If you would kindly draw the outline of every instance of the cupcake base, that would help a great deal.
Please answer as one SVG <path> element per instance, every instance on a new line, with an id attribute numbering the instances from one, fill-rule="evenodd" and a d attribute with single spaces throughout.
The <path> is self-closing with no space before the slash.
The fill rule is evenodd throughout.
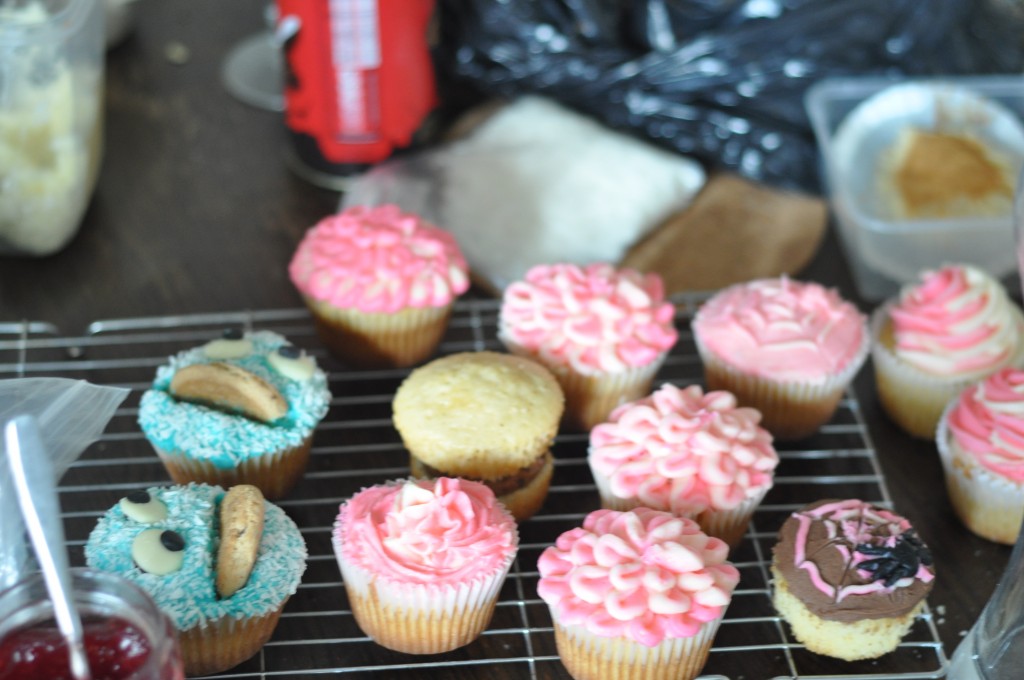
<path id="1" fill-rule="evenodd" d="M 705 624 L 692 638 L 668 638 L 652 648 L 626 638 L 606 638 L 595 635 L 581 626 L 565 626 L 557 622 L 554 627 L 556 644 L 561 661 L 575 680 L 692 680 L 698 676 L 706 663 L 720 620 Z"/>
<path id="2" fill-rule="evenodd" d="M 412 366 L 430 357 L 440 343 L 448 324 L 452 306 L 404 309 L 394 313 L 370 313 L 353 310 L 339 309 L 307 297 L 305 301 L 311 313 L 318 336 L 333 356 L 356 368 L 379 368 Z"/>
<path id="3" fill-rule="evenodd" d="M 877 658 L 894 650 L 908 631 L 923 607 L 923 601 L 903 616 L 847 622 L 826 620 L 814 614 L 789 590 L 786 580 L 773 565 L 772 570 L 774 584 L 772 600 L 776 610 L 789 625 L 796 639 L 812 652 L 848 661 L 852 661 Z"/>
<path id="4" fill-rule="evenodd" d="M 307 468 L 312 442 L 312 434 L 298 446 L 286 448 L 282 451 L 245 460 L 234 468 L 220 468 L 209 462 L 191 457 L 186 453 L 165 450 L 154 447 L 172 480 L 178 484 L 197 482 L 220 486 L 226 489 L 239 484 L 250 484 L 258 487 L 268 501 L 283 498 L 295 485 Z"/>
<path id="5" fill-rule="evenodd" d="M 276 627 L 285 603 L 278 610 L 260 617 L 237 619 L 227 617 L 179 632 L 180 645 L 186 676 L 203 676 L 221 672 L 234 667 L 255 655 L 270 639 Z"/>

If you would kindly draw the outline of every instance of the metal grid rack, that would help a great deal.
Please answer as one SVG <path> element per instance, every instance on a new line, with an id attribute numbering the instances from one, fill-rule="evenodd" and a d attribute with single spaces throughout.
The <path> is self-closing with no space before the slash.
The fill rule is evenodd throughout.
<path id="1" fill-rule="evenodd" d="M 292 678 L 500 678 L 569 679 L 557 656 L 550 616 L 536 593 L 538 555 L 562 532 L 576 526 L 600 503 L 586 464 L 586 435 L 561 433 L 555 443 L 556 470 L 548 500 L 540 513 L 520 526 L 521 549 L 502 592 L 493 621 L 481 639 L 464 648 L 439 656 L 419 657 L 388 651 L 362 635 L 351 614 L 330 545 L 329 532 L 340 503 L 362 487 L 408 475 L 408 457 L 390 421 L 392 395 L 409 370 L 356 370 L 345 367 L 323 352 L 305 309 L 98 321 L 81 336 L 65 337 L 47 323 L 0 324 L 0 378 L 57 376 L 131 388 L 131 393 L 109 425 L 102 439 L 90 447 L 61 480 L 60 493 L 72 564 L 83 564 L 82 547 L 96 519 L 129 490 L 168 482 L 168 477 L 136 425 L 138 399 L 168 355 L 214 338 L 225 326 L 275 330 L 315 354 L 330 378 L 332 408 L 317 431 L 309 469 L 297 488 L 280 504 L 300 526 L 311 554 L 301 588 L 289 602 L 273 638 L 256 657 L 219 677 L 245 679 Z M 926 609 L 897 650 L 873 662 L 846 663 L 810 653 L 794 640 L 771 606 L 768 564 L 777 529 L 792 510 L 824 497 L 856 497 L 888 507 L 892 503 L 853 392 L 847 394 L 835 416 L 817 435 L 794 446 L 779 445 L 781 460 L 774 487 L 756 514 L 745 539 L 730 558 L 741 570 L 741 581 L 714 644 L 703 678 L 732 680 L 778 678 L 911 679 L 944 677 L 948 663 L 930 611 Z M 472 300 L 458 303 L 440 353 L 501 348 L 496 338 L 497 302 Z M 680 339 L 660 373 L 658 381 L 683 385 L 702 382 L 702 373 L 688 324 L 703 295 L 676 297 Z"/>

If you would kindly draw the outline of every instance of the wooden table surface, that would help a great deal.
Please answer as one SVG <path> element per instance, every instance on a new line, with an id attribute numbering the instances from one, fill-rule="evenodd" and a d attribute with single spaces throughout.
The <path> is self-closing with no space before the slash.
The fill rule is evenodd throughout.
<path id="1" fill-rule="evenodd" d="M 140 0 L 137 28 L 128 40 L 108 53 L 105 156 L 98 187 L 77 237 L 60 254 L 41 259 L 0 258 L 0 321 L 37 320 L 53 322 L 65 334 L 78 334 L 94 319 L 299 307 L 302 303 L 287 279 L 286 265 L 304 229 L 336 208 L 340 194 L 314 187 L 291 173 L 285 164 L 286 140 L 280 115 L 252 108 L 231 98 L 220 81 L 220 67 L 230 46 L 262 28 L 262 0 L 205 3 L 186 0 Z M 904 436 L 880 412 L 869 364 L 857 379 L 855 390 L 897 509 L 910 518 L 935 553 L 939 577 L 930 601 L 947 655 L 951 653 L 987 601 L 1007 561 L 1010 550 L 975 537 L 957 522 L 947 498 L 934 444 Z M 848 299 L 858 299 L 832 230 L 812 264 L 800 276 L 837 286 Z M 170 56 L 187 54 L 183 64 Z M 872 306 L 859 300 L 864 312 Z"/>

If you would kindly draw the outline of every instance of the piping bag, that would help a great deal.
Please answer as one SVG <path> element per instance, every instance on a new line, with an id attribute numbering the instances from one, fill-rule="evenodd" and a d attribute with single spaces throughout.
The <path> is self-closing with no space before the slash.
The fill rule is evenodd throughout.
<path id="1" fill-rule="evenodd" d="M 60 378 L 21 378 L 0 381 L 0 423 L 19 415 L 29 415 L 35 418 L 57 482 L 87 447 L 98 439 L 119 406 L 129 393 L 130 389 L 95 385 L 85 381 Z M 0 463 L 0 590 L 14 584 L 29 568 L 30 548 L 25 536 L 20 509 L 6 459 L 6 449 L 2 449 Z"/>

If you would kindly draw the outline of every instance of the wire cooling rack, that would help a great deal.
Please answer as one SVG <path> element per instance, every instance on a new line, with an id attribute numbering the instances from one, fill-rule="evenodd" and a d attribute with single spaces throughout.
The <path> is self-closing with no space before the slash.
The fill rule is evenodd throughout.
<path id="1" fill-rule="evenodd" d="M 543 511 L 520 526 L 521 547 L 486 633 L 469 646 L 442 655 L 421 657 L 392 652 L 370 641 L 354 623 L 330 544 L 330 529 L 340 503 L 362 487 L 408 475 L 408 457 L 390 420 L 392 395 L 409 370 L 361 370 L 344 366 L 323 352 L 305 309 L 280 310 L 97 321 L 80 337 L 66 337 L 46 323 L 0 324 L 0 378 L 57 376 L 131 388 L 131 394 L 113 418 L 101 440 L 89 447 L 61 480 L 60 493 L 72 562 L 81 565 L 84 542 L 99 516 L 130 490 L 168 482 L 168 477 L 136 425 L 138 399 L 169 354 L 206 342 L 228 327 L 275 330 L 314 354 L 329 375 L 333 399 L 329 413 L 317 431 L 308 472 L 295 490 L 280 504 L 301 528 L 311 555 L 300 589 L 288 603 L 275 634 L 257 656 L 219 677 L 244 679 L 383 678 L 495 678 L 569 679 L 557 656 L 550 615 L 537 594 L 537 557 L 559 534 L 577 525 L 600 503 L 586 464 L 586 435 L 562 433 L 555 442 L 556 473 Z M 741 580 L 702 675 L 705 680 L 943 678 L 948 664 L 929 608 L 925 610 L 897 650 L 871 662 L 846 663 L 810 653 L 794 640 L 771 606 L 768 567 L 777 530 L 792 510 L 825 497 L 856 497 L 891 508 L 891 501 L 855 397 L 848 392 L 835 416 L 817 435 L 794 446 L 781 445 L 775 485 L 756 514 L 746 536 L 731 558 L 741 571 Z M 501 348 L 496 338 L 497 302 L 472 299 L 458 304 L 439 353 Z M 676 297 L 681 338 L 659 374 L 659 381 L 683 385 L 702 382 L 702 373 L 688 324 L 703 296 Z"/>

